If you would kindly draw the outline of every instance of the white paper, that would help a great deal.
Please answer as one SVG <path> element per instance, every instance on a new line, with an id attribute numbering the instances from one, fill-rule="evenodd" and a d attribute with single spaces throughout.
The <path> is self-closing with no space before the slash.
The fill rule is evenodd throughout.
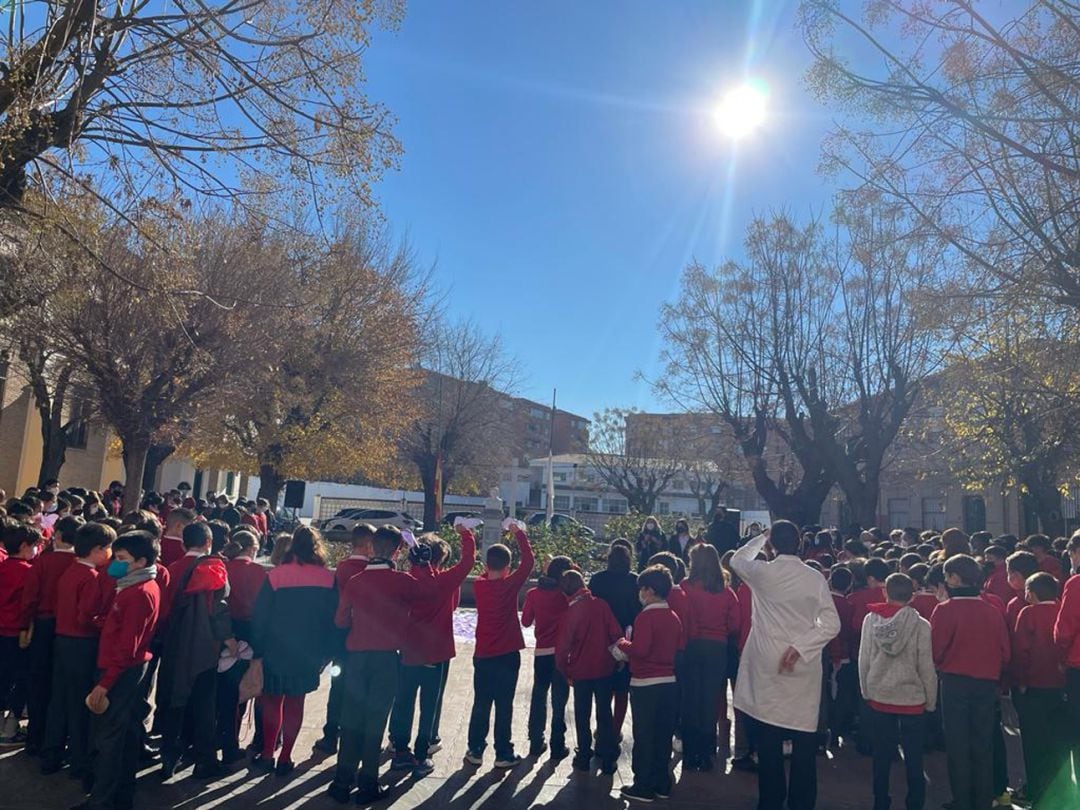
<path id="1" fill-rule="evenodd" d="M 481 524 L 483 521 L 478 518 L 466 518 L 458 516 L 460 517 L 455 518 L 454 525 L 455 528 L 461 527 L 471 531 Z"/>

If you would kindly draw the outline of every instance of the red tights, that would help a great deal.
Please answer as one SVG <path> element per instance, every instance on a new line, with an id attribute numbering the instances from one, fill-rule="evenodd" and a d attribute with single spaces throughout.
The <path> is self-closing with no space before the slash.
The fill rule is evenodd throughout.
<path id="1" fill-rule="evenodd" d="M 282 738 L 282 744 L 279 761 L 291 762 L 291 754 L 302 725 L 305 695 L 288 696 L 264 694 L 258 698 L 262 714 L 263 744 L 262 757 L 268 760 L 274 759 L 274 747 L 280 731 Z"/>
<path id="2" fill-rule="evenodd" d="M 612 716 L 614 728 L 616 736 L 620 734 L 624 723 L 627 712 L 629 694 L 626 692 L 617 692 L 613 694 L 614 707 Z"/>

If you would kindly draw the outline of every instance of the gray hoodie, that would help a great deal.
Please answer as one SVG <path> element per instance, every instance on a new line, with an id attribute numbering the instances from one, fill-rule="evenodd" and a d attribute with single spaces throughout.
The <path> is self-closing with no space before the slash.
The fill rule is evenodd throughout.
<path id="1" fill-rule="evenodd" d="M 859 656 L 859 672 L 862 695 L 867 700 L 895 706 L 911 706 L 924 705 L 928 712 L 936 707 L 937 689 L 937 676 L 933 663 L 930 624 L 911 607 L 904 607 L 889 618 L 871 610 L 867 615 L 862 628 Z"/>

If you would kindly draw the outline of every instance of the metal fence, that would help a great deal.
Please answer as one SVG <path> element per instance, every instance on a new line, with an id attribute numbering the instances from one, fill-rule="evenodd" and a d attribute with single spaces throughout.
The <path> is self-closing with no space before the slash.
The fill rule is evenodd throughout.
<path id="1" fill-rule="evenodd" d="M 323 497 L 316 494 L 312 518 L 316 521 L 323 521 L 334 516 L 344 509 L 375 509 L 397 511 L 402 511 L 418 519 L 422 518 L 424 510 L 424 501 L 420 499 L 407 499 L 387 500 L 333 497 Z M 476 502 L 444 504 L 444 511 L 483 510 L 484 499 L 476 499 Z"/>

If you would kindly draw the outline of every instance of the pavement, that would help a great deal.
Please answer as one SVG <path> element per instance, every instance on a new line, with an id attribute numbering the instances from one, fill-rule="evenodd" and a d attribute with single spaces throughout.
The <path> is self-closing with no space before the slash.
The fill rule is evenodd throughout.
<path id="1" fill-rule="evenodd" d="M 464 610 L 457 620 L 458 657 L 452 662 L 441 727 L 444 749 L 433 757 L 437 770 L 427 778 L 413 779 L 409 773 L 390 773 L 385 763 L 382 770 L 384 783 L 396 786 L 393 795 L 382 807 L 446 810 L 453 808 L 587 808 L 591 810 L 620 810 L 629 804 L 618 796 L 619 788 L 630 781 L 631 722 L 628 716 L 617 773 L 611 777 L 591 776 L 573 772 L 569 758 L 555 764 L 546 758 L 530 759 L 509 772 L 495 771 L 490 746 L 481 767 L 466 766 L 463 760 L 472 689 L 471 618 Z M 141 810 L 186 810 L 190 808 L 328 809 L 341 807 L 325 796 L 336 758 L 313 755 L 312 744 L 320 737 L 330 676 L 325 676 L 319 692 L 308 696 L 303 729 L 295 750 L 296 770 L 288 777 L 254 775 L 241 766 L 219 781 L 207 783 L 194 780 L 190 767 L 165 784 L 159 780 L 156 766 L 140 774 L 135 806 Z M 37 762 L 19 750 L 0 752 L 0 808 L 59 810 L 79 803 L 84 798 L 76 783 L 62 773 L 48 777 L 40 775 Z M 677 757 L 672 799 L 646 806 L 676 810 L 721 806 L 734 810 L 756 808 L 757 784 L 755 774 L 719 770 L 710 774 L 684 773 Z M 818 761 L 818 810 L 864 810 L 872 805 L 870 759 L 845 746 Z M 532 654 L 524 651 L 514 714 L 514 739 L 520 754 L 527 749 L 526 723 L 532 679 Z M 928 794 L 926 808 L 937 808 L 949 798 L 944 755 L 936 752 L 927 756 Z M 898 762 L 893 769 L 893 806 L 902 806 L 904 793 L 902 768 Z M 569 746 L 573 748 L 573 701 L 568 708 Z M 244 734 L 249 739 L 252 729 L 245 723 Z M 1013 766 L 1018 758 L 1011 743 Z"/>

